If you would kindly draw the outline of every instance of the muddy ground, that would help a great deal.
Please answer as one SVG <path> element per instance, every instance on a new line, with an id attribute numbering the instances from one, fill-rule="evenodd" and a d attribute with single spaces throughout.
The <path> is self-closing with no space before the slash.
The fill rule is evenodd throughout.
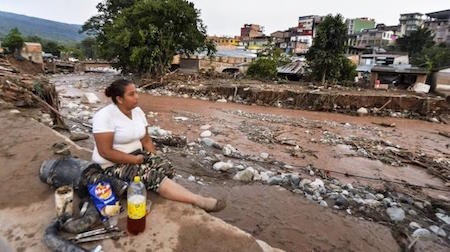
<path id="1" fill-rule="evenodd" d="M 30 118 L 40 111 L 29 109 L 16 110 L 12 105 L 3 103 L 0 99 L 0 129 L 1 135 L 0 162 L 0 188 L 4 193 L 0 194 L 0 251 L 4 252 L 23 251 L 49 251 L 43 242 L 44 232 L 56 215 L 54 196 L 54 190 L 39 180 L 39 168 L 44 160 L 61 157 L 53 154 L 52 144 L 64 142 L 69 145 L 72 155 L 86 159 L 90 158 L 90 151 L 83 149 L 72 143 L 60 134 Z M 98 245 L 102 246 L 103 251 L 235 251 L 243 248 L 247 251 L 265 252 L 275 252 L 280 250 L 272 248 L 262 241 L 256 239 L 251 235 L 208 214 L 203 210 L 191 205 L 162 199 L 153 193 L 149 193 L 149 198 L 153 203 L 150 208 L 150 213 L 146 219 L 146 230 L 137 236 L 128 235 L 117 240 L 107 239 L 102 241 L 90 242 L 80 245 L 89 252 Z M 122 230 L 126 230 L 126 211 L 119 214 L 118 227 Z M 74 198 L 74 213 L 78 213 L 78 199 Z M 62 247 L 57 247 L 54 251 L 61 251 Z M 61 233 L 65 238 L 71 234 Z M 121 202 L 126 205 L 126 198 Z"/>
<path id="2" fill-rule="evenodd" d="M 388 117 L 370 116 L 358 117 L 333 113 L 315 112 L 263 106 L 231 103 L 222 99 L 217 102 L 209 101 L 212 97 L 179 93 L 161 88 L 140 94 L 140 105 L 147 114 L 149 123 L 178 136 L 187 137 L 187 147 L 159 146 L 160 154 L 171 160 L 177 169 L 179 182 L 191 190 L 229 199 L 229 207 L 215 215 L 276 247 L 289 251 L 308 250 L 396 251 L 409 246 L 417 250 L 447 250 L 448 244 L 446 220 L 450 195 L 449 188 L 449 126 L 442 123 Z M 102 94 L 104 87 L 118 76 L 86 74 L 82 75 L 58 75 L 51 77 L 62 97 L 63 112 L 69 117 L 89 122 L 93 112 L 108 102 Z M 101 103 L 81 105 L 79 98 L 86 92 L 94 92 L 100 99 Z M 232 163 L 232 168 L 214 170 L 213 166 L 221 161 Z M 88 128 L 68 122 L 72 131 L 89 132 Z M 403 212 L 403 217 L 395 220 L 387 213 L 388 209 Z M 422 227 L 429 229 L 427 234 L 419 237 L 413 233 Z M 77 143 L 91 149 L 92 137 Z M 236 176 L 242 172 L 250 173 L 250 179 Z M 209 130 L 211 136 L 204 138 L 199 136 Z"/>

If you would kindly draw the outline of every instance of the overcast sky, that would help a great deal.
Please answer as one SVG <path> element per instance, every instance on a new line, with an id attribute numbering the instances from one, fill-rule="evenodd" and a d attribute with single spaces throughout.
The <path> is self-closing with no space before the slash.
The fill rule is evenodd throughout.
<path id="1" fill-rule="evenodd" d="M 444 0 L 317 0 L 307 1 L 295 0 L 192 0 L 197 8 L 201 10 L 201 16 L 208 29 L 208 35 L 239 35 L 241 26 L 245 23 L 255 23 L 264 26 L 266 35 L 277 30 L 283 30 L 297 25 L 298 16 L 315 14 L 320 15 L 341 13 L 345 18 L 364 17 L 370 17 L 375 19 L 377 23 L 384 23 L 388 25 L 398 24 L 399 13 L 418 12 L 425 13 L 442 10 L 450 9 L 450 0 Z M 82 24 L 91 16 L 96 14 L 96 6 L 99 0 L 0 0 L 0 10 L 10 12 L 73 24 Z"/>

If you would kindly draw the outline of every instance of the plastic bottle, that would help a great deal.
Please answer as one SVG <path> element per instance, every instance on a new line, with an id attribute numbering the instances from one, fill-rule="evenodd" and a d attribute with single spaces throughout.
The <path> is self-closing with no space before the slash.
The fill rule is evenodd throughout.
<path id="1" fill-rule="evenodd" d="M 146 189 L 144 185 L 140 180 L 140 176 L 135 176 L 133 181 L 128 188 L 127 203 L 127 210 L 128 214 L 127 223 L 127 229 L 130 234 L 136 235 L 141 232 L 145 231 L 146 217 Z"/>

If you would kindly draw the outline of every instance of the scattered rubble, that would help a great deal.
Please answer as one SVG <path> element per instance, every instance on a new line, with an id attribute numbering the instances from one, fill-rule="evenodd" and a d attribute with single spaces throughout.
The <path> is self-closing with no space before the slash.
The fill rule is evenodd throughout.
<path id="1" fill-rule="evenodd" d="M 321 206 L 337 209 L 343 213 L 378 222 L 394 227 L 400 227 L 406 235 L 411 237 L 446 236 L 450 231 L 448 227 L 450 209 L 420 197 L 416 197 L 394 190 L 387 181 L 382 188 L 375 188 L 365 185 L 344 183 L 336 179 L 328 172 L 309 165 L 300 167 L 285 163 L 272 155 L 270 149 L 250 155 L 243 149 L 238 149 L 230 143 L 216 140 L 216 129 L 208 124 L 193 124 L 201 130 L 199 138 L 188 142 L 186 137 L 174 135 L 169 131 L 156 126 L 147 128 L 157 144 L 162 146 L 163 155 L 177 154 L 199 163 L 199 170 L 208 168 L 205 172 L 208 176 L 233 179 L 233 183 L 257 183 L 280 186 Z M 224 113 L 245 118 L 258 120 L 259 124 L 253 124 L 247 120 L 242 120 L 238 129 L 252 142 L 270 146 L 277 145 L 284 146 L 291 157 L 315 156 L 315 152 L 299 144 L 297 140 L 288 137 L 276 123 L 303 129 L 309 140 L 317 144 L 336 146 L 341 145 L 349 148 L 349 153 L 345 156 L 354 156 L 377 160 L 389 165 L 397 167 L 413 164 L 427 169 L 430 173 L 448 182 L 450 162 L 448 158 L 439 159 L 423 153 L 413 153 L 394 143 L 365 136 L 342 136 L 339 130 L 359 130 L 372 133 L 378 131 L 371 128 L 350 123 L 338 123 L 330 121 L 307 120 L 303 118 L 290 118 L 265 114 L 252 113 L 236 110 L 229 110 Z M 166 86 L 146 91 L 154 95 L 166 95 L 207 99 L 219 102 L 227 102 L 230 95 L 235 102 L 252 104 L 239 96 L 244 90 L 239 90 L 236 95 L 230 94 L 219 96 L 219 90 L 213 95 L 197 86 L 176 90 Z M 66 98 L 62 105 L 69 115 L 88 122 L 97 108 L 97 103 L 82 104 L 78 102 L 81 97 Z M 387 113 L 392 113 L 397 117 L 410 117 L 412 113 L 403 111 L 375 110 L 368 108 L 360 108 L 357 113 L 361 115 Z M 277 99 L 278 104 L 284 107 L 294 106 L 298 98 L 291 93 L 288 99 Z M 192 124 L 194 117 L 176 116 L 172 118 L 179 124 Z M 201 184 L 202 172 L 186 176 L 189 181 Z M 387 122 L 375 124 L 382 127 L 395 130 L 395 124 Z M 150 118 L 158 118 L 158 113 L 150 112 L 146 115 Z M 194 89 L 197 91 L 182 94 L 180 90 Z M 356 108 L 344 108 L 350 113 L 355 113 Z M 263 100 L 254 102 L 263 105 Z M 252 98 L 256 100 L 256 92 Z M 249 92 L 253 87 L 247 87 Z M 195 138 L 199 136 L 197 132 Z"/>

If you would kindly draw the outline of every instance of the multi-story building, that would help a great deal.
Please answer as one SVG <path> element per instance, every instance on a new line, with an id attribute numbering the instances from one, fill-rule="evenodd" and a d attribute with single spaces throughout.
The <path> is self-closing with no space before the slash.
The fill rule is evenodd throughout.
<path id="1" fill-rule="evenodd" d="M 300 53 L 306 49 L 307 51 L 307 46 L 306 44 L 299 41 L 296 41 L 296 36 L 300 35 L 298 31 L 298 27 L 292 27 L 287 30 L 283 31 L 278 31 L 271 34 L 271 36 L 272 40 L 276 47 L 280 48 L 281 49 L 286 53 Z"/>
<path id="2" fill-rule="evenodd" d="M 361 17 L 363 18 L 347 19 L 346 22 L 348 33 L 348 35 L 350 35 L 361 32 L 364 29 L 371 29 L 375 27 L 375 21 L 374 19 L 370 19 L 366 17 Z"/>
<path id="3" fill-rule="evenodd" d="M 446 10 L 429 13 L 427 13 L 427 18 L 424 25 L 427 28 L 432 31 L 435 36 L 434 39 L 436 43 L 441 43 L 450 44 L 450 9 Z"/>
<path id="4" fill-rule="evenodd" d="M 298 25 L 297 29 L 292 31 L 290 42 L 292 48 L 294 53 L 306 53 L 308 49 L 312 46 L 313 40 L 316 35 L 317 29 L 318 24 L 322 21 L 323 17 L 315 15 L 310 15 L 308 16 L 303 16 L 299 17 Z"/>
<path id="5" fill-rule="evenodd" d="M 228 37 L 210 36 L 206 39 L 208 39 L 214 42 L 217 47 L 235 47 L 239 45 L 240 39 L 239 37 L 235 36 L 234 38 Z"/>
<path id="6" fill-rule="evenodd" d="M 247 41 L 253 38 L 260 37 L 264 36 L 263 31 L 263 27 L 259 25 L 255 24 L 245 24 L 241 29 L 241 40 L 243 41 Z"/>
<path id="7" fill-rule="evenodd" d="M 395 42 L 398 36 L 398 26 L 387 26 L 383 24 L 378 24 L 375 28 L 369 29 L 363 29 L 361 32 L 349 35 L 349 46 L 357 48 L 382 48 L 392 44 Z"/>
<path id="8" fill-rule="evenodd" d="M 400 23 L 400 36 L 402 36 L 409 35 L 412 31 L 416 31 L 420 28 L 422 28 L 424 23 L 423 14 L 419 13 L 408 13 L 404 14 L 401 14 L 399 19 Z"/>
<path id="9" fill-rule="evenodd" d="M 253 53 L 257 53 L 263 50 L 270 42 L 270 37 L 266 36 L 262 36 L 258 37 L 254 37 L 244 42 L 243 44 L 246 48 L 249 51 Z"/>

